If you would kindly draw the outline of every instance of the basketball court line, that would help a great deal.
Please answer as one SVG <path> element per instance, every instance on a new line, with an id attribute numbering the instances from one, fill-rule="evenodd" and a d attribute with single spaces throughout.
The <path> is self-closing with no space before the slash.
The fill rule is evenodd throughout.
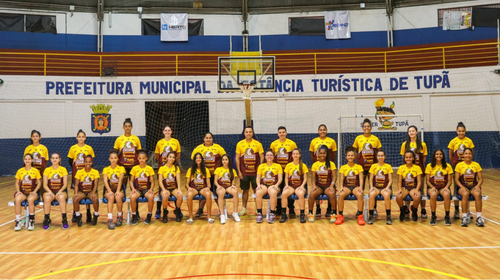
<path id="1" fill-rule="evenodd" d="M 420 251 L 443 250 L 467 250 L 490 249 L 500 249 L 500 246 L 479 246 L 477 247 L 447 247 L 425 248 L 396 248 L 374 249 L 354 249 L 332 250 L 284 250 L 262 251 L 140 251 L 132 252 L 134 251 L 124 252 L 80 252 L 82 251 L 74 252 L 69 251 L 61 252 L 0 252 L 0 255 L 37 255 L 60 254 L 72 254 L 76 255 L 81 254 L 85 255 L 86 254 L 193 254 L 202 253 L 206 254 L 213 253 L 221 254 L 226 253 L 230 254 L 247 253 L 327 253 L 350 252 L 369 252 L 392 251 Z"/>
<path id="2" fill-rule="evenodd" d="M 4 226 L 10 223 L 15 222 L 15 218 L 14 220 L 9 221 L 2 224 L 0 224 L 0 227 Z M 35 211 L 35 215 L 38 211 L 39 212 L 41 211 L 45 209 L 42 208 L 40 209 Z M 25 217 L 26 216 L 22 216 L 21 219 L 24 219 Z"/>

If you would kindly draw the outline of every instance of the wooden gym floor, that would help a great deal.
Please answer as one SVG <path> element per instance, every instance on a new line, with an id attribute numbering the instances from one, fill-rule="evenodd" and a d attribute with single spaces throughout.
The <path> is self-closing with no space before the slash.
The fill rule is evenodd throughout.
<path id="1" fill-rule="evenodd" d="M 13 177 L 0 177 L 0 278 L 16 278 L 86 279 L 109 278 L 172 279 L 190 278 L 203 279 L 356 279 L 361 278 L 402 279 L 499 278 L 500 240 L 500 191 L 497 186 L 500 179 L 500 170 L 485 170 L 483 194 L 490 197 L 484 203 L 483 216 L 487 218 L 485 228 L 477 228 L 474 222 L 467 228 L 461 228 L 459 220 L 453 220 L 452 226 L 446 227 L 443 220 L 444 212 L 442 203 L 438 203 L 438 226 L 429 226 L 429 219 L 400 222 L 398 218 L 399 212 L 396 202 L 392 201 L 392 215 L 394 222 L 392 226 L 385 225 L 385 214 L 383 203 L 379 202 L 378 209 L 380 216 L 373 225 L 358 226 L 354 218 L 356 202 L 346 201 L 345 213 L 346 223 L 337 227 L 323 217 L 312 223 L 300 224 L 298 218 L 283 224 L 255 224 L 255 205 L 251 197 L 249 203 L 249 215 L 242 218 L 242 222 L 236 223 L 230 218 L 224 226 L 217 221 L 213 224 L 207 224 L 206 215 L 187 226 L 185 217 L 182 223 L 176 223 L 170 210 L 171 219 L 167 224 L 154 220 L 152 224 L 125 225 L 112 231 L 107 229 L 107 207 L 102 203 L 100 207 L 100 222 L 94 227 L 85 223 L 80 229 L 73 223 L 68 230 L 62 230 L 59 207 L 52 207 L 52 227 L 46 231 L 42 230 L 43 210 L 37 206 L 35 231 L 31 232 L 26 229 L 17 232 L 13 230 L 14 209 L 6 204 L 13 199 Z M 140 204 L 141 216 L 145 217 L 147 212 L 146 204 Z M 218 211 L 215 203 L 212 212 L 215 219 Z M 228 211 L 232 214 L 232 202 L 228 201 Z M 185 216 L 188 208 L 184 202 L 182 208 Z M 427 202 L 427 210 L 430 217 L 430 208 Z M 324 213 L 326 206 L 325 202 L 322 206 Z M 72 206 L 68 206 L 68 212 L 72 211 Z"/>

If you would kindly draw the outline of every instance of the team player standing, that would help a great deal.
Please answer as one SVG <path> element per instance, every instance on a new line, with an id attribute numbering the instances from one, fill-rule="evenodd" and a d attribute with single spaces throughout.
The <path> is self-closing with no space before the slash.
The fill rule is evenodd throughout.
<path id="1" fill-rule="evenodd" d="M 237 223 L 246 214 L 250 185 L 256 195 L 257 223 L 263 222 L 262 206 L 264 198 L 270 200 L 268 222 L 273 223 L 279 214 L 283 223 L 295 215 L 292 196 L 296 196 L 300 210 L 300 223 L 306 223 L 305 202 L 308 193 L 309 212 L 306 220 L 314 222 L 313 207 L 318 195 L 325 194 L 328 198 L 327 216 L 331 217 L 330 222 L 339 225 L 344 223 L 344 201 L 351 194 L 358 200 L 357 223 L 364 226 L 364 186 L 369 185 L 369 210 L 368 224 L 375 223 L 377 198 L 383 197 L 388 225 L 392 224 L 390 200 L 393 192 L 392 167 L 385 162 L 386 156 L 379 139 L 371 133 L 371 121 L 365 118 L 362 125 L 363 132 L 346 151 L 347 164 L 340 167 L 338 174 L 334 161 L 338 149 L 334 140 L 326 136 L 327 130 L 325 124 L 318 127 L 319 137 L 312 140 L 309 149 L 313 163 L 311 170 L 311 186 L 308 190 L 307 182 L 309 170 L 302 160 L 302 154 L 295 142 L 287 138 L 286 127 L 278 127 L 278 138 L 265 153 L 261 143 L 254 139 L 253 127 L 246 127 L 244 131 L 245 139 L 237 143 L 236 150 L 236 170 L 222 146 L 213 143 L 213 136 L 209 131 L 204 138 L 204 143 L 198 146 L 192 153 L 193 164 L 186 174 L 187 201 L 189 212 L 188 224 L 193 224 L 193 199 L 200 194 L 206 203 L 208 223 L 213 223 L 211 216 L 212 195 L 217 194 L 222 225 L 226 222 L 224 211 L 224 194 L 230 194 L 233 198 L 233 218 Z M 427 152 L 427 145 L 419 139 L 417 128 L 413 126 L 408 127 L 408 139 L 400 146 L 404 164 L 398 168 L 396 200 L 400 208 L 400 221 L 404 220 L 409 211 L 414 222 L 418 219 L 418 206 L 421 205 L 421 218 L 427 218 L 422 196 L 428 194 L 431 208 L 431 225 L 437 225 L 436 202 L 439 195 L 444 199 L 445 225 L 450 225 L 451 186 L 455 181 L 455 195 L 462 197 L 462 226 L 468 226 L 468 196 L 473 196 L 476 202 L 477 226 L 485 226 L 482 214 L 482 169 L 477 162 L 472 161 L 474 144 L 465 135 L 465 125 L 458 123 L 457 136 L 448 146 L 451 165 L 447 163 L 442 149 L 433 151 L 431 162 L 424 168 Z M 108 228 L 113 229 L 123 224 L 123 201 L 126 197 L 126 188 L 130 187 L 130 203 L 132 210 L 132 225 L 136 225 L 139 219 L 138 202 L 148 202 L 148 212 L 144 224 L 151 224 L 155 195 L 155 170 L 147 164 L 147 152 L 141 149 L 140 139 L 132 133 L 132 120 L 126 119 L 123 125 L 124 134 L 116 139 L 114 147 L 109 154 L 110 165 L 100 173 L 93 166 L 95 154 L 92 148 L 85 143 L 86 135 L 81 129 L 77 134 L 77 144 L 71 147 L 68 156 L 72 167 L 74 212 L 73 221 L 82 227 L 82 217 L 79 202 L 86 199 L 93 203 L 94 215 L 87 208 L 87 221 L 96 226 L 99 216 L 98 182 L 102 176 L 104 183 L 103 195 L 108 201 Z M 34 230 L 34 209 L 41 196 L 45 202 L 43 228 L 48 230 L 52 222 L 50 218 L 51 203 L 57 201 L 61 210 L 63 230 L 68 228 L 66 213 L 68 180 L 68 172 L 61 164 L 60 153 L 52 153 L 50 158 L 51 166 L 47 168 L 48 149 L 40 143 L 41 133 L 33 129 L 31 136 L 31 145 L 26 148 L 23 167 L 16 174 L 15 210 L 16 214 L 15 231 L 22 229 L 21 212 L 21 203 L 26 200 L 29 208 L 28 230 Z M 175 197 L 175 215 L 177 223 L 182 220 L 181 208 L 183 200 L 178 163 L 181 151 L 180 142 L 172 137 L 172 128 L 165 126 L 163 132 L 166 137 L 158 142 L 155 153 L 159 165 L 158 176 L 158 191 L 162 198 L 158 201 L 156 217 L 168 223 L 168 198 Z M 238 213 L 238 184 L 243 191 L 242 210 Z M 113 222 L 113 206 L 117 203 L 117 219 Z M 200 204 L 196 216 L 202 216 L 204 203 Z M 322 216 L 320 207 L 316 212 L 316 216 Z M 459 215 L 457 203 L 454 217 Z M 414 201 L 408 210 L 408 200 Z M 278 201 L 280 192 L 283 199 Z"/>

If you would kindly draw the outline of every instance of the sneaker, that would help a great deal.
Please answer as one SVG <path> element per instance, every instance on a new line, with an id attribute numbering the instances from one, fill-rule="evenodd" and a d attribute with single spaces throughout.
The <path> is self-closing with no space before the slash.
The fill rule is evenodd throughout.
<path id="1" fill-rule="evenodd" d="M 141 218 L 139 213 L 139 209 L 138 208 L 140 207 L 137 207 L 136 212 L 137 219 L 140 220 Z"/>
<path id="2" fill-rule="evenodd" d="M 198 210 L 195 215 L 195 217 L 201 217 L 203 214 L 203 209 L 198 209 Z"/>
<path id="3" fill-rule="evenodd" d="M 412 213 L 411 217 L 412 215 L 412 220 L 415 221 L 419 220 L 418 219 L 418 215 L 417 210 L 416 208 L 412 208 Z"/>
<path id="4" fill-rule="evenodd" d="M 44 218 L 43 223 L 43 228 L 44 230 L 48 230 L 50 228 L 51 220 L 50 218 Z"/>
<path id="5" fill-rule="evenodd" d="M 371 225 L 372 225 L 374 221 L 374 217 L 373 216 L 369 216 L 367 223 Z"/>
<path id="6" fill-rule="evenodd" d="M 460 219 L 459 212 L 460 211 L 456 210 L 454 212 L 453 219 Z"/>
<path id="7" fill-rule="evenodd" d="M 137 225 L 138 224 L 138 220 L 137 215 L 132 215 L 132 219 L 131 224 L 133 225 Z"/>
<path id="8" fill-rule="evenodd" d="M 308 214 L 308 221 L 312 223 L 314 223 L 314 215 L 312 214 Z"/>
<path id="9" fill-rule="evenodd" d="M 256 222 L 258 223 L 262 223 L 263 221 L 263 217 L 262 213 L 257 213 L 256 218 Z"/>
<path id="10" fill-rule="evenodd" d="M 344 218 L 343 215 L 338 215 L 336 220 L 335 223 L 336 225 L 340 225 L 344 222 Z"/>
<path id="11" fill-rule="evenodd" d="M 155 219 L 161 219 L 162 218 L 161 215 L 161 210 L 159 209 L 157 209 L 155 213 Z"/>
<path id="12" fill-rule="evenodd" d="M 242 209 L 238 214 L 240 216 L 245 216 L 247 213 L 246 209 Z"/>
<path id="13" fill-rule="evenodd" d="M 232 217 L 234 218 L 235 222 L 240 222 L 241 220 L 239 217 L 238 213 L 234 212 L 233 211 Z"/>
<path id="14" fill-rule="evenodd" d="M 223 213 L 221 216 L 220 214 L 220 220 L 221 224 L 225 224 L 226 222 L 226 217 Z"/>
<path id="15" fill-rule="evenodd" d="M 65 230 L 69 228 L 69 225 L 67 219 L 63 219 L 62 222 L 62 229 Z"/>
<path id="16" fill-rule="evenodd" d="M 146 218 L 144 222 L 146 225 L 151 224 L 152 214 L 148 213 Z"/>
<path id="17" fill-rule="evenodd" d="M 272 213 L 270 213 L 268 221 L 268 223 L 273 224 L 275 221 L 276 215 Z"/>
<path id="18" fill-rule="evenodd" d="M 15 231 L 20 231 L 22 228 L 24 224 L 23 223 L 21 220 L 16 220 L 15 223 Z"/>
<path id="19" fill-rule="evenodd" d="M 468 219 L 467 217 L 463 217 L 462 220 L 461 226 L 464 227 L 468 227 Z"/>
<path id="20" fill-rule="evenodd" d="M 88 223 L 92 222 L 92 215 L 89 213 L 87 213 L 86 218 L 86 222 Z"/>
<path id="21" fill-rule="evenodd" d="M 433 226 L 437 225 L 437 217 L 435 216 L 431 216 L 431 218 L 430 225 Z"/>
<path id="22" fill-rule="evenodd" d="M 365 221 L 362 214 L 360 216 L 359 214 L 357 220 L 359 225 L 365 225 Z"/>
<path id="23" fill-rule="evenodd" d="M 332 214 L 332 216 L 330 218 L 330 223 L 334 223 L 336 221 L 337 217 L 337 215 Z"/>
<path id="24" fill-rule="evenodd" d="M 94 213 L 92 221 L 92 226 L 95 226 L 97 223 L 99 216 L 100 215 L 95 215 Z"/>
<path id="25" fill-rule="evenodd" d="M 168 215 L 169 211 L 166 209 L 164 209 L 163 212 L 163 216 L 162 221 L 163 223 L 167 223 L 168 221 Z"/>
<path id="26" fill-rule="evenodd" d="M 288 219 L 288 217 L 286 213 L 284 215 L 283 213 L 279 222 L 281 223 L 285 223 Z"/>
<path id="27" fill-rule="evenodd" d="M 376 209 L 374 209 L 373 217 L 378 217 L 378 213 Z"/>
<path id="28" fill-rule="evenodd" d="M 305 213 L 301 213 L 300 216 L 300 223 L 306 223 Z"/>
<path id="29" fill-rule="evenodd" d="M 72 219 L 72 223 L 76 223 L 77 221 L 77 217 L 73 212 Z"/>
<path id="30" fill-rule="evenodd" d="M 108 229 L 112 230 L 115 229 L 115 224 L 114 224 L 112 219 L 108 219 Z"/>
<path id="31" fill-rule="evenodd" d="M 174 209 L 174 212 L 176 216 L 176 222 L 181 222 L 182 220 L 182 214 L 180 209 L 176 209 L 175 211 Z"/>
<path id="32" fill-rule="evenodd" d="M 317 205 L 316 212 L 315 216 L 317 217 L 321 217 L 321 208 L 318 206 Z"/>
<path id="33" fill-rule="evenodd" d="M 33 219 L 29 219 L 28 226 L 28 230 L 33 231 L 35 228 L 35 220 Z"/>
<path id="34" fill-rule="evenodd" d="M 445 218 L 445 224 L 446 226 L 450 226 L 451 225 L 451 221 L 449 216 L 445 216 L 444 220 Z"/>
<path id="35" fill-rule="evenodd" d="M 404 206 L 406 207 L 405 216 L 406 219 L 410 218 L 410 208 L 408 206 Z"/>
<path id="36" fill-rule="evenodd" d="M 402 206 L 400 210 L 400 213 L 399 218 L 402 223 L 406 217 L 407 206 Z"/>
<path id="37" fill-rule="evenodd" d="M 76 216 L 76 222 L 79 228 L 80 227 L 82 226 L 82 215 L 78 216 Z"/>
<path id="38" fill-rule="evenodd" d="M 118 216 L 115 223 L 115 226 L 118 227 L 122 226 L 123 222 L 123 218 L 122 216 Z"/>
<path id="39" fill-rule="evenodd" d="M 427 217 L 427 213 L 425 209 L 422 209 L 421 212 L 421 217 L 422 219 L 426 219 Z"/>
<path id="40" fill-rule="evenodd" d="M 479 227 L 484 227 L 484 220 L 482 216 L 478 217 L 477 217 L 476 221 L 476 225 Z"/>
<path id="41" fill-rule="evenodd" d="M 392 219 L 389 215 L 386 220 L 386 224 L 388 225 L 392 225 Z"/>
<path id="42" fill-rule="evenodd" d="M 331 218 L 332 212 L 333 211 L 329 208 L 327 208 L 325 215 L 325 217 L 329 218 L 330 216 Z"/>

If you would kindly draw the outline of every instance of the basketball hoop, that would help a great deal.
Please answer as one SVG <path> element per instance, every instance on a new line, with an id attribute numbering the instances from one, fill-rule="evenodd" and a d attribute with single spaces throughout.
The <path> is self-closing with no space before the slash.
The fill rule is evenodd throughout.
<path id="1" fill-rule="evenodd" d="M 248 100 L 252 99 L 251 98 L 251 94 L 254 88 L 255 88 L 255 84 L 247 83 L 242 83 L 244 84 L 239 84 L 239 88 L 241 89 L 243 94 L 242 98 Z"/>

